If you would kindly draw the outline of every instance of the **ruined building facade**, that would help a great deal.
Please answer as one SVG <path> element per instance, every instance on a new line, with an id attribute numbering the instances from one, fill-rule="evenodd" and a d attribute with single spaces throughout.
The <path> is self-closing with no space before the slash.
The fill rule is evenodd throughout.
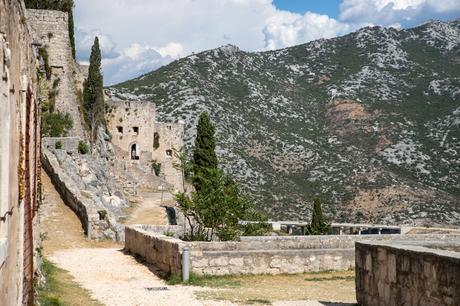
<path id="1" fill-rule="evenodd" d="M 143 101 L 107 101 L 108 111 L 108 128 L 112 138 L 112 143 L 117 149 L 117 159 L 122 160 L 126 166 L 135 166 L 147 171 L 151 171 L 151 163 L 153 161 L 161 165 L 159 176 L 162 178 L 176 190 L 183 190 L 182 172 L 173 166 L 178 162 L 175 152 L 183 147 L 184 127 L 184 123 L 159 123 L 155 121 L 156 113 L 156 107 L 154 103 Z"/>
<path id="2" fill-rule="evenodd" d="M 40 131 L 39 106 L 36 98 L 37 82 L 37 52 L 33 49 L 32 39 L 26 21 L 26 14 L 23 1 L 11 0 L 0 0 L 0 7 L 0 189 L 0 305 L 32 305 L 34 301 L 33 283 L 37 260 L 35 260 L 38 222 L 37 212 L 39 199 L 40 157 Z"/>

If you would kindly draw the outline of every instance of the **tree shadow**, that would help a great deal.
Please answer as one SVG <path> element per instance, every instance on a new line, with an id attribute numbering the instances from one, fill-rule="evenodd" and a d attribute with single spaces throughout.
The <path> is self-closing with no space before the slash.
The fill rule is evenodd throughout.
<path id="1" fill-rule="evenodd" d="M 325 306 L 358 306 L 358 304 L 356 303 L 350 303 L 334 302 L 330 302 L 320 301 L 318 302 Z"/>
<path id="2" fill-rule="evenodd" d="M 136 254 L 134 254 L 124 249 L 117 250 L 125 255 L 133 257 L 136 261 L 138 263 L 147 267 L 149 270 L 151 272 L 158 277 L 163 280 L 166 280 L 168 277 L 168 273 L 165 272 L 159 269 L 152 264 L 151 264 L 147 262 L 140 256 Z"/>

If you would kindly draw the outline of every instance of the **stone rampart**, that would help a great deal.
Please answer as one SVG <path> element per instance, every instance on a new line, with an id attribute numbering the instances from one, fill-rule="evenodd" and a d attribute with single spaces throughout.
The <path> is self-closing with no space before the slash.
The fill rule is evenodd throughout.
<path id="1" fill-rule="evenodd" d="M 63 150 L 67 152 L 76 153 L 78 152 L 78 146 L 81 139 L 77 137 L 47 137 L 42 139 L 42 146 L 48 149 L 51 149 L 56 148 L 56 144 L 59 143 L 61 144 Z"/>
<path id="2" fill-rule="evenodd" d="M 149 263 L 151 263 L 164 272 L 169 273 L 180 273 L 182 268 L 181 260 L 181 256 L 185 243 L 177 238 L 169 237 L 147 230 L 142 226 L 125 226 L 125 249 L 133 254 L 139 255 Z"/>
<path id="3" fill-rule="evenodd" d="M 165 262 L 171 257 L 176 259 L 180 257 L 183 246 L 188 245 L 190 249 L 191 268 L 194 273 L 206 275 L 249 274 L 269 274 L 313 272 L 329 270 L 344 270 L 355 267 L 355 255 L 354 246 L 356 241 L 371 241 L 376 240 L 387 241 L 400 239 L 408 241 L 416 239 L 422 241 L 435 239 L 442 241 L 460 237 L 456 235 L 375 235 L 311 236 L 246 237 L 242 237 L 240 241 L 220 242 L 186 242 L 168 237 L 145 225 L 134 225 L 126 228 L 126 244 L 129 251 L 144 258 L 150 263 L 162 267 L 166 266 Z M 175 266 L 174 269 L 168 268 L 165 272 L 181 270 Z M 173 261 L 175 265 L 181 265 L 179 261 Z M 177 244 L 173 247 L 169 244 Z M 166 246 L 164 240 L 168 242 Z"/>
<path id="4" fill-rule="evenodd" d="M 78 217 L 88 238 L 97 240 L 107 238 L 119 241 L 124 241 L 124 230 L 123 226 L 117 223 L 115 213 L 108 209 L 108 205 L 112 205 L 119 210 L 121 198 L 114 196 L 112 198 L 117 200 L 112 202 L 110 197 L 107 197 L 107 204 L 103 205 L 103 199 L 101 200 L 99 194 L 91 190 L 83 181 L 88 181 L 89 184 L 95 184 L 97 180 L 96 176 L 88 171 L 88 166 L 83 166 L 79 169 L 70 162 L 63 158 L 59 158 L 60 155 L 65 156 L 69 154 L 78 154 L 63 149 L 59 150 L 42 146 L 42 166 L 48 174 L 54 186 L 61 196 L 66 205 L 72 209 Z M 81 178 L 82 182 L 77 182 L 74 176 Z M 44 139 L 44 143 L 52 142 L 53 140 Z M 83 172 L 88 173 L 88 175 L 82 175 Z M 69 172 L 77 172 L 72 174 Z M 117 201 L 117 204 L 112 204 Z"/>
<path id="5" fill-rule="evenodd" d="M 436 306 L 440 305 L 449 306 L 460 305 L 460 245 L 457 237 L 456 244 L 440 243 L 438 238 L 432 242 L 416 243 L 398 242 L 390 244 L 381 242 L 360 242 L 356 244 L 356 287 L 358 304 L 364 306 L 395 306 L 399 305 L 416 306 L 420 305 L 429 306 Z"/>

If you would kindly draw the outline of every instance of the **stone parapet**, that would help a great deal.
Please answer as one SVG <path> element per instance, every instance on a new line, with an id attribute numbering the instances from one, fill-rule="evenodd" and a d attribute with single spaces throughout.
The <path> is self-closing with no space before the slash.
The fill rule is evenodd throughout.
<path id="1" fill-rule="evenodd" d="M 395 306 L 399 305 L 416 306 L 420 305 L 429 306 L 436 306 L 440 305 L 449 306 L 460 305 L 460 242 L 458 238 L 454 240 L 441 242 L 437 239 L 432 241 L 416 242 L 394 242 L 390 244 L 383 242 L 362 242 L 356 243 L 356 287 L 358 304 L 364 306 Z"/>
<path id="2" fill-rule="evenodd" d="M 260 237 L 241 237 L 240 241 L 218 242 L 186 242 L 163 235 L 168 233 L 177 237 L 177 233 L 181 233 L 181 227 L 175 226 L 170 229 L 146 225 L 134 225 L 126 228 L 126 239 L 125 243 L 129 251 L 144 258 L 151 263 L 168 273 L 180 271 L 180 257 L 183 246 L 188 245 L 190 249 L 191 270 L 195 273 L 205 275 L 247 274 L 269 274 L 313 272 L 331 270 L 343 270 L 354 268 L 355 262 L 355 254 L 354 247 L 356 242 L 369 241 L 392 241 L 396 240 L 409 241 L 429 241 L 435 239 L 439 241 L 449 241 L 460 238 L 460 235 L 365 235 L 319 236 L 282 236 Z M 168 261 L 170 257 L 176 259 L 173 263 Z"/>

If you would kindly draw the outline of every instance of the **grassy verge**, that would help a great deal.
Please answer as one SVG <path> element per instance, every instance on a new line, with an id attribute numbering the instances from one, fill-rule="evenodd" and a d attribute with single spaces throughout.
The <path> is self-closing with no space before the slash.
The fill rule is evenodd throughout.
<path id="1" fill-rule="evenodd" d="M 202 276 L 192 273 L 190 275 L 189 281 L 185 283 L 182 280 L 182 276 L 179 274 L 173 274 L 167 277 L 166 281 L 168 285 L 186 285 L 203 287 L 220 288 L 237 288 L 241 286 L 241 281 L 236 280 L 234 276 Z"/>
<path id="2" fill-rule="evenodd" d="M 38 301 L 41 306 L 77 306 L 81 305 L 90 306 L 102 306 L 102 305 L 90 297 L 90 295 L 88 291 L 80 286 L 75 282 L 70 274 L 66 271 L 57 267 L 51 262 L 46 259 L 43 260 L 42 269 L 46 279 L 46 283 L 42 286 L 38 286 Z"/>
<path id="3" fill-rule="evenodd" d="M 249 305 L 270 305 L 276 301 L 292 301 L 315 300 L 330 302 L 355 303 L 355 282 L 354 271 L 332 271 L 287 275 L 288 274 L 276 275 L 245 275 L 223 276 L 200 276 L 193 274 L 190 277 L 190 281 L 185 284 L 182 281 L 180 275 L 172 275 L 166 280 L 169 285 L 176 285 L 178 284 L 212 288 L 213 289 L 200 291 L 195 293 L 198 298 L 209 300 L 216 300 L 229 301 L 240 304 Z"/>

